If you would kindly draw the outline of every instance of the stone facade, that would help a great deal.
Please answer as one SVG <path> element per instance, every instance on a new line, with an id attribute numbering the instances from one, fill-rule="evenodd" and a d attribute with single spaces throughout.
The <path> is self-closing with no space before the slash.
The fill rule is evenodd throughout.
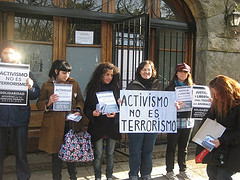
<path id="1" fill-rule="evenodd" d="M 226 75 L 240 82 L 240 70 L 239 66 L 240 60 L 240 42 L 233 36 L 233 32 L 230 27 L 229 32 L 225 20 L 225 8 L 226 4 L 224 0 L 184 0 L 189 7 L 195 19 L 196 23 L 197 30 L 196 37 L 196 58 L 194 79 L 196 84 L 201 84 L 206 85 L 217 75 L 221 74 Z M 228 7 L 236 1 L 229 0 Z"/>

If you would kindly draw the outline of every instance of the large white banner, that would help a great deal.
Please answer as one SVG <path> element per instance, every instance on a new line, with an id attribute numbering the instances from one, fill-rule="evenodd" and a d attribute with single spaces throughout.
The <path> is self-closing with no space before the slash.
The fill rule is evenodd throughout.
<path id="1" fill-rule="evenodd" d="M 29 76 L 30 66 L 25 64 L 2 63 L 0 63 L 0 64 L 0 104 L 3 105 L 27 105 L 28 92 L 28 88 L 26 84 L 26 81 Z"/>
<path id="2" fill-rule="evenodd" d="M 177 133 L 177 115 L 175 103 L 176 98 L 175 92 L 167 91 L 150 91 L 128 90 L 120 90 L 120 99 L 123 101 L 120 105 L 120 121 L 119 119 L 120 127 L 120 133 L 143 133 L 141 132 L 148 133 Z"/>

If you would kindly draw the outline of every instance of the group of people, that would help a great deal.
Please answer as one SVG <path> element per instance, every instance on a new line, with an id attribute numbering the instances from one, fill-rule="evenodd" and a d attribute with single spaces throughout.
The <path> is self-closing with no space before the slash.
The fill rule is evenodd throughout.
<path id="1" fill-rule="evenodd" d="M 72 84 L 72 113 L 79 115 L 85 114 L 89 120 L 88 131 L 92 137 L 92 142 L 94 149 L 94 166 L 95 180 L 100 180 L 102 176 L 101 168 L 103 151 L 105 148 L 106 160 L 106 173 L 107 180 L 112 180 L 114 164 L 114 152 L 116 141 L 121 139 L 121 135 L 119 132 L 119 114 L 114 112 L 104 115 L 96 107 L 99 102 L 96 95 L 97 92 L 108 91 L 112 91 L 117 104 L 121 103 L 120 95 L 119 74 L 118 68 L 109 62 L 99 64 L 93 73 L 85 91 L 86 99 L 84 100 L 79 84 L 70 75 L 72 68 L 68 62 L 63 60 L 56 60 L 53 63 L 49 73 L 49 80 L 42 85 L 41 91 L 31 71 L 27 80 L 29 100 L 37 99 L 37 109 L 44 111 L 43 120 L 40 132 L 39 145 L 39 149 L 44 151 L 52 155 L 52 174 L 53 180 L 61 180 L 62 161 L 58 156 L 58 152 L 63 142 L 64 136 L 71 128 L 77 131 L 82 131 L 83 127 L 82 122 L 78 123 L 67 120 L 66 115 L 71 112 L 53 111 L 53 104 L 57 102 L 59 98 L 54 92 L 54 84 Z M 229 155 L 228 162 L 222 166 L 207 165 L 207 172 L 210 180 L 228 180 L 236 172 L 240 170 L 240 156 L 239 152 L 240 148 L 240 84 L 236 81 L 226 76 L 218 75 L 209 83 L 212 99 L 211 98 L 212 105 L 206 116 L 212 119 L 216 119 L 219 123 L 225 126 L 226 130 L 220 138 L 214 141 L 215 148 L 219 148 L 224 145 L 229 146 Z M 6 105 L 0 105 L 0 180 L 2 179 L 4 160 L 8 146 L 9 137 L 11 136 L 16 156 L 16 172 L 19 180 L 25 180 L 30 179 L 30 172 L 26 156 L 28 133 L 28 126 L 30 115 L 30 107 L 29 102 L 26 106 Z M 150 180 L 152 168 L 152 152 L 156 141 L 157 133 L 128 133 L 129 145 L 129 180 L 138 180 L 140 174 L 142 180 Z M 178 146 L 178 155 L 179 175 L 185 179 L 192 179 L 187 172 L 186 160 L 187 156 L 187 149 L 194 121 L 190 118 L 180 118 L 178 113 L 177 118 L 177 133 L 167 133 L 166 168 L 167 173 L 166 177 L 171 180 L 179 179 L 174 172 L 174 163 L 176 147 Z M 135 79 L 127 85 L 127 90 L 133 90 L 160 91 L 162 86 L 160 82 L 156 77 L 156 70 L 152 61 L 147 60 L 140 63 L 136 71 Z M 180 86 L 193 86 L 193 80 L 191 74 L 191 67 L 184 63 L 180 63 L 176 67 L 174 75 L 166 91 L 175 91 L 175 87 Z M 15 47 L 11 44 L 5 44 L 1 49 L 1 62 L 10 63 L 20 63 L 11 61 L 11 53 L 14 53 Z M 67 162 L 68 171 L 71 180 L 77 180 L 76 162 Z M 180 108 L 177 103 L 176 108 Z"/>

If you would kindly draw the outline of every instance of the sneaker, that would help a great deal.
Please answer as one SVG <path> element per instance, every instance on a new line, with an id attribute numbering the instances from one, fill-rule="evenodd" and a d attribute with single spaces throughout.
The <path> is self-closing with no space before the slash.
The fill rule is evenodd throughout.
<path id="1" fill-rule="evenodd" d="M 183 178 L 189 180 L 191 180 L 191 178 L 190 174 L 186 171 L 182 171 L 182 173 L 181 171 L 179 175 Z"/>
<path id="2" fill-rule="evenodd" d="M 101 180 L 101 178 L 95 178 L 95 180 Z"/>
<path id="3" fill-rule="evenodd" d="M 113 180 L 113 178 L 107 178 L 107 180 Z"/>
<path id="4" fill-rule="evenodd" d="M 179 180 L 178 177 L 173 173 L 175 172 L 168 172 L 166 175 L 166 177 L 170 180 Z"/>

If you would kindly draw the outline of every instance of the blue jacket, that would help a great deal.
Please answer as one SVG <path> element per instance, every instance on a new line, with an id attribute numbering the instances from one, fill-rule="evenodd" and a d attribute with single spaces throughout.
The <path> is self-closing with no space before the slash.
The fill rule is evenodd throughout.
<path id="1" fill-rule="evenodd" d="M 32 73 L 30 72 L 29 76 L 33 81 L 34 82 L 33 87 L 29 90 L 28 91 L 28 102 L 26 106 L 7 105 L 0 105 L 0 126 L 3 127 L 9 127 L 24 126 L 28 126 L 30 117 L 30 107 L 29 100 L 34 100 L 38 98 L 40 91 L 40 89 Z"/>

